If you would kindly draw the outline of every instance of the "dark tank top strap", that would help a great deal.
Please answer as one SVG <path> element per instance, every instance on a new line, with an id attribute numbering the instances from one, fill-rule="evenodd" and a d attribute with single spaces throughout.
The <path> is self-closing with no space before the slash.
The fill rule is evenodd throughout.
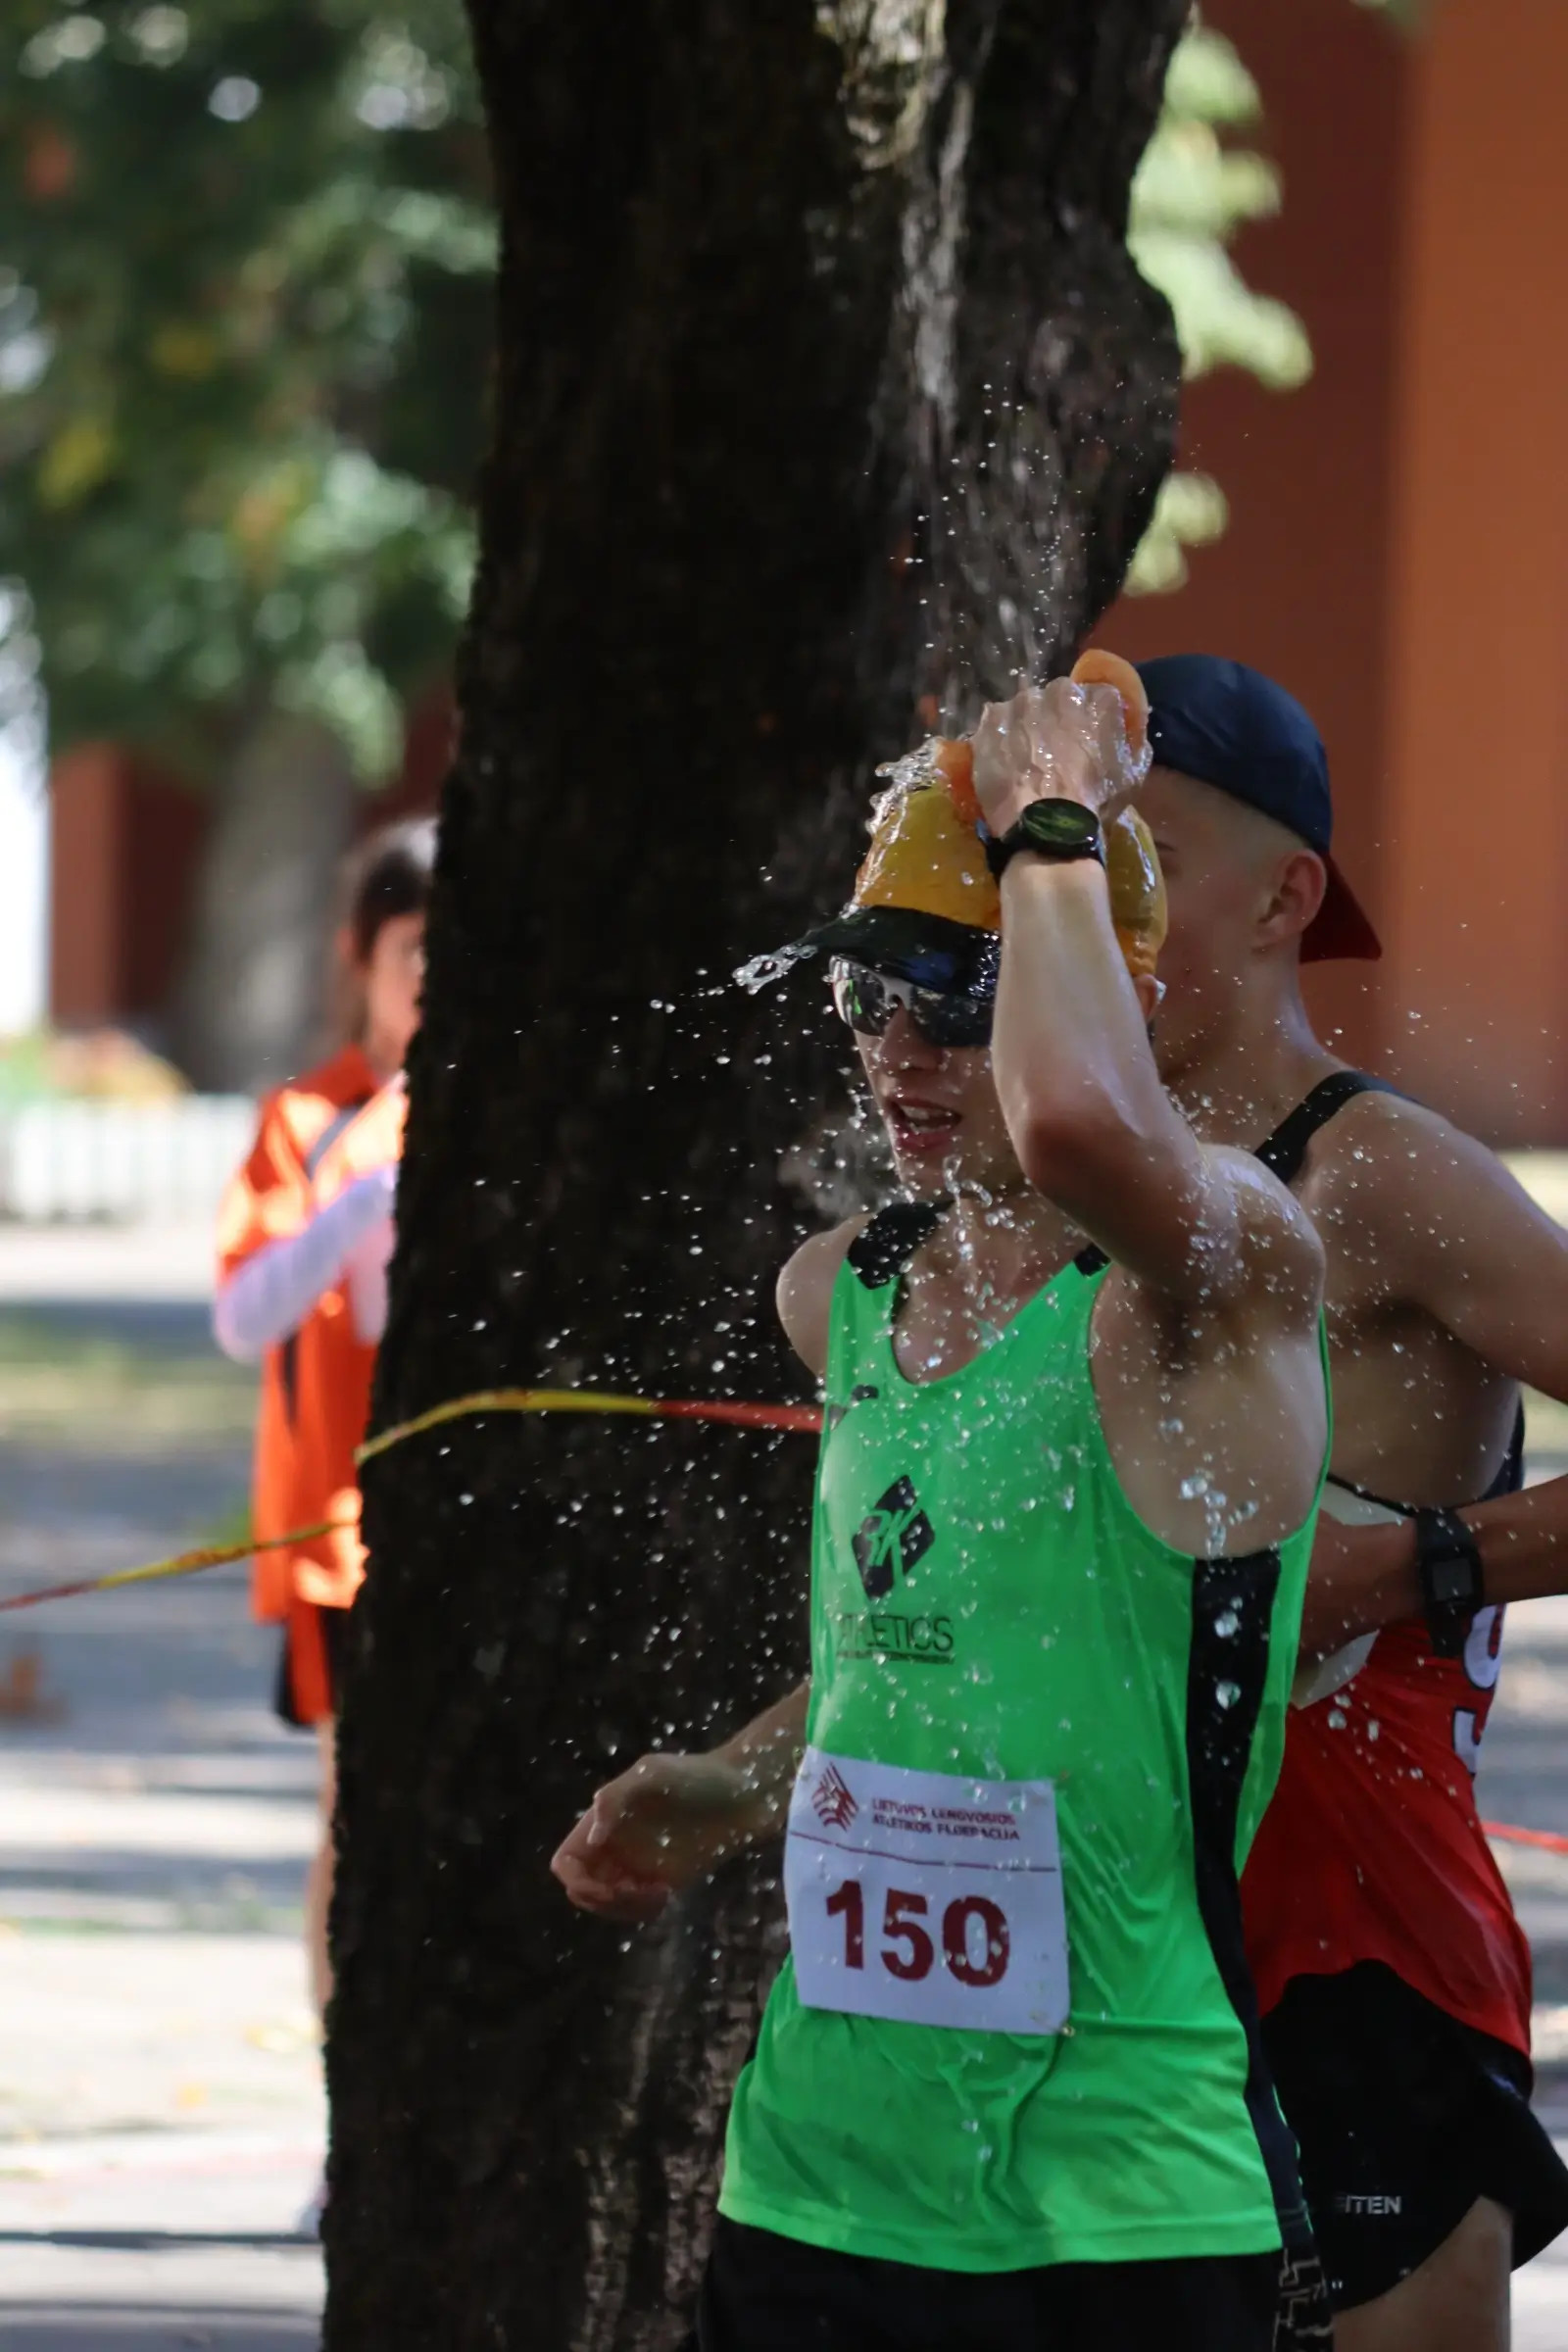
<path id="1" fill-rule="evenodd" d="M 902 1275 L 917 1250 L 936 1225 L 946 1203 L 896 1201 L 879 1210 L 864 1226 L 847 1252 L 847 1259 L 863 1286 L 877 1290 Z"/>
<path id="2" fill-rule="evenodd" d="M 1391 1082 L 1349 1068 L 1332 1073 L 1318 1083 L 1254 1151 L 1254 1155 L 1287 1185 L 1299 1173 L 1311 1138 L 1350 1101 L 1366 1093 L 1390 1094 L 1408 1101 Z"/>
<path id="3" fill-rule="evenodd" d="M 1524 1484 L 1525 1409 L 1522 1399 L 1517 1410 L 1513 1432 L 1503 1463 L 1481 1500 L 1491 1500 L 1519 1491 Z"/>
<path id="4" fill-rule="evenodd" d="M 1346 1068 L 1322 1079 L 1256 1149 L 1253 1154 L 1287 1185 L 1298 1174 L 1311 1138 L 1349 1101 L 1367 1092 L 1399 1095 L 1401 1091 L 1383 1079 Z M 1093 1276 L 1110 1262 L 1105 1252 L 1092 1244 L 1073 1262 L 1084 1276 Z"/>

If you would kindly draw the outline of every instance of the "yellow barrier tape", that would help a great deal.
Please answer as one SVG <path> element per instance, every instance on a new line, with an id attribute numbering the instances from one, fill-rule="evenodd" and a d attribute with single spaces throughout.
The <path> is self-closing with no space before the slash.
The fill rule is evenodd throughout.
<path id="1" fill-rule="evenodd" d="M 374 1435 L 355 1449 L 354 1461 L 358 1467 L 413 1437 L 452 1421 L 491 1411 L 517 1413 L 572 1411 L 658 1417 L 661 1407 L 657 1401 L 629 1396 L 564 1390 L 505 1389 L 479 1392 L 442 1403 Z"/>
<path id="2" fill-rule="evenodd" d="M 649 1418 L 712 1421 L 734 1426 L 809 1434 L 819 1431 L 822 1417 L 816 1407 L 725 1400 L 654 1399 L 606 1392 L 536 1389 L 502 1389 L 477 1392 L 444 1402 L 369 1438 L 355 1452 L 356 1467 L 421 1434 L 453 1421 L 488 1413 L 578 1412 Z M 271 1550 L 311 1542 L 355 1523 L 329 1520 L 261 1540 L 253 1538 L 233 1545 L 201 1547 L 163 1560 L 0 1598 L 0 1614 L 61 1598 L 191 1574 Z"/>
<path id="3" fill-rule="evenodd" d="M 631 1415 L 653 1418 L 712 1421 L 734 1426 L 808 1434 L 819 1433 L 822 1417 L 817 1407 L 734 1400 L 654 1399 L 596 1391 L 505 1389 L 477 1393 L 443 1403 L 373 1436 L 358 1448 L 354 1459 L 359 1466 L 406 1440 L 456 1419 L 491 1412 L 579 1412 Z"/>
<path id="4" fill-rule="evenodd" d="M 144 1565 L 110 1572 L 98 1577 L 55 1585 L 0 1599 L 0 1612 L 15 1610 L 48 1600 L 190 1574 L 247 1558 L 256 1552 L 283 1547 L 327 1535 L 344 1522 L 328 1521 L 263 1540 L 251 1539 L 233 1545 L 206 1546 Z"/>

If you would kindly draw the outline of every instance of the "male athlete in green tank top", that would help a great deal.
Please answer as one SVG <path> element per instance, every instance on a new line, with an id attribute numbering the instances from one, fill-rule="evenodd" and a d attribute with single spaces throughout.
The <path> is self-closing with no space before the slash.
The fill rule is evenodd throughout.
<path id="1" fill-rule="evenodd" d="M 1292 2151 L 1261 2066 L 1240 1937 L 1237 1875 L 1276 1775 L 1327 1435 L 1319 1244 L 1290 1198 L 1254 1160 L 1199 1147 L 1158 1087 L 1146 1030 L 1157 999 L 1158 869 L 1129 884 L 1123 808 L 1135 777 L 1115 694 L 1059 683 L 989 710 L 976 739 L 973 783 L 1003 869 L 999 904 L 960 789 L 925 767 L 895 782 L 851 908 L 819 940 L 859 954 L 835 979 L 911 1201 L 806 1244 L 780 1284 L 785 1329 L 826 1387 L 813 1532 L 810 1688 L 711 1757 L 651 1757 L 601 1793 L 555 1864 L 574 1902 L 615 1918 L 647 1917 L 720 1854 L 784 1825 L 791 1950 L 734 2098 L 715 2247 L 698 2327 L 703 2352 L 1154 2345 L 1190 2352 L 1260 2352 L 1272 2342 L 1280 2249 L 1303 2231 Z"/>
<path id="2" fill-rule="evenodd" d="M 1296 2194 L 1291 2151 L 1248 2044 L 1234 1882 L 1279 1766 L 1310 1534 L 1306 1524 L 1267 1554 L 1199 1561 L 1156 1537 L 1130 1505 L 1105 1446 L 1090 1369 L 1090 1319 L 1106 1275 L 1069 1264 L 1023 1305 L 987 1348 L 941 1380 L 907 1380 L 893 1346 L 901 1279 L 856 1244 L 834 1286 L 812 1557 L 809 1751 L 791 1821 L 791 1921 L 795 1943 L 735 2097 L 721 2210 L 734 2220 L 868 2254 L 975 2271 L 1274 2248 Z M 1061 1908 L 1062 1978 L 1045 1971 L 1015 2011 L 1001 2006 L 1026 1950 L 1010 1912 L 1018 1886 Z M 1037 1851 L 994 1789 L 1053 1786 L 1054 1837 Z M 956 1839 L 906 1776 L 951 1780 Z M 950 1857 L 928 1877 L 928 1848 Z"/>

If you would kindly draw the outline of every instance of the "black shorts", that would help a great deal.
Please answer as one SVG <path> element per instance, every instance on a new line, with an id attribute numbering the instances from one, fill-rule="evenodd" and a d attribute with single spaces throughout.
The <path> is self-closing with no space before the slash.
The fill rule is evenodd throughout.
<path id="1" fill-rule="evenodd" d="M 274 1712 L 290 1728 L 311 1729 L 325 1716 L 335 1716 L 343 1684 L 350 1609 L 322 1606 L 294 1600 L 283 1626 L 273 1695 Z"/>
<path id="2" fill-rule="evenodd" d="M 1295 1979 L 1263 2024 L 1263 2041 L 1284 2112 L 1298 2139 L 1303 2187 L 1335 2307 L 1351 2308 L 1388 2292 L 1437 2249 L 1482 2196 L 1494 2200 L 1513 2215 L 1515 2267 L 1531 2259 L 1568 2225 L 1568 2172 L 1529 2104 L 1533 2078 L 1529 2062 L 1513 2048 L 1452 2019 L 1381 1964 L 1367 1962 L 1336 1976 Z"/>
<path id="3" fill-rule="evenodd" d="M 1240 2257 L 1152 2260 L 1112 2264 L 1074 2263 L 997 2274 L 960 2274 L 831 2251 L 719 2218 L 699 2305 L 696 2339 L 700 2352 L 1273 2352 L 1280 2271 L 1279 2252 Z"/>

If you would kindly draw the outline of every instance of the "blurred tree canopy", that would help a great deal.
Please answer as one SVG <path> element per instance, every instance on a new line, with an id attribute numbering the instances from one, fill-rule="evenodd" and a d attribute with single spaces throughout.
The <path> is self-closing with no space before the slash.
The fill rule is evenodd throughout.
<path id="1" fill-rule="evenodd" d="M 466 503 L 480 455 L 493 249 L 482 128 L 460 0 L 212 0 L 69 11 L 48 0 L 12 0 L 5 35 L 14 66 L 0 96 L 0 575 L 10 583 L 0 615 L 12 687 L 42 679 L 55 748 L 97 735 L 149 746 L 198 782 L 232 755 L 235 724 L 266 705 L 325 723 L 368 783 L 396 766 L 406 700 L 446 671 L 466 599 L 472 549 Z M 1239 226 L 1279 209 L 1280 175 L 1263 156 L 1225 142 L 1261 114 L 1259 91 L 1229 41 L 1195 21 L 1173 59 L 1161 119 L 1135 183 L 1129 242 L 1142 270 L 1173 303 L 1188 375 L 1229 363 L 1286 390 L 1311 371 L 1308 340 L 1292 312 L 1246 287 L 1226 251 Z M 1187 575 L 1184 547 L 1217 538 L 1227 519 L 1222 487 L 1205 475 L 1173 473 L 1128 580 L 1135 592 L 1175 589 Z"/>
<path id="2" fill-rule="evenodd" d="M 67 10 L 43 0 L 10 0 L 0 110 L 0 553 L 11 686 L 41 677 L 54 748 L 96 735 L 148 746 L 199 782 L 232 757 L 235 738 L 264 707 L 325 724 L 364 782 L 383 778 L 399 760 L 406 699 L 447 671 L 472 564 L 467 502 L 480 454 L 494 252 L 485 147 L 460 0 L 214 0 Z"/>
<path id="3" fill-rule="evenodd" d="M 1274 391 L 1294 390 L 1312 372 L 1311 349 L 1302 322 L 1284 304 L 1250 290 L 1226 250 L 1242 224 L 1276 215 L 1284 198 L 1280 172 L 1264 155 L 1226 144 L 1225 134 L 1257 123 L 1263 112 L 1261 93 L 1230 41 L 1195 21 L 1172 56 L 1162 112 L 1133 184 L 1127 242 L 1141 270 L 1171 302 L 1188 380 L 1224 364 L 1241 367 Z M 1168 475 L 1125 584 L 1131 593 L 1157 593 L 1178 589 L 1187 577 L 1186 546 L 1208 543 L 1222 534 L 1228 517 L 1222 486 L 1209 476 L 1178 469 Z"/>

